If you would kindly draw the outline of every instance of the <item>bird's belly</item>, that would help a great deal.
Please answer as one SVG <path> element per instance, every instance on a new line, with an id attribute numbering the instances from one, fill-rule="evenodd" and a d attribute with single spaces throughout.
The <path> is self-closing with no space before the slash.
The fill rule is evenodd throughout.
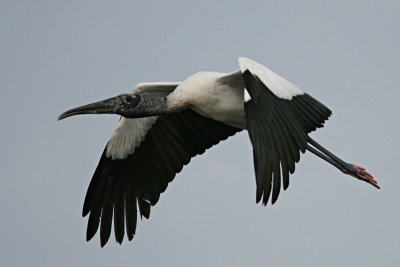
<path id="1" fill-rule="evenodd" d="M 213 101 L 208 101 L 207 104 L 193 106 L 192 109 L 201 115 L 218 121 L 231 126 L 242 129 L 246 128 L 243 99 L 239 99 L 236 101 L 232 101 L 232 97 L 230 102 L 225 102 L 220 100 L 221 98 L 217 99 L 219 100 Z"/>
<path id="2" fill-rule="evenodd" d="M 199 72 L 181 83 L 175 91 L 169 95 L 168 100 L 171 104 L 171 106 L 180 106 L 178 104 L 189 107 L 201 115 L 221 122 L 234 127 L 242 129 L 246 128 L 244 109 L 244 84 L 240 83 L 241 79 L 236 83 L 223 82 L 223 79 L 233 74 L 228 74 L 209 72 Z"/>

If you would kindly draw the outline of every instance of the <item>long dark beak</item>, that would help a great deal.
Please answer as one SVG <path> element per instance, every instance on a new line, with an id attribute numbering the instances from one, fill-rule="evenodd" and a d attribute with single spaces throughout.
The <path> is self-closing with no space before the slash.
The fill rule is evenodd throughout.
<path id="1" fill-rule="evenodd" d="M 307 149 L 314 154 L 328 162 L 340 170 L 344 173 L 366 182 L 379 189 L 380 188 L 373 176 L 369 173 L 363 168 L 354 164 L 347 163 L 329 151 L 314 140 L 307 136 L 308 145 L 307 143 Z"/>
<path id="2" fill-rule="evenodd" d="M 76 115 L 87 114 L 115 114 L 122 95 L 121 95 L 114 97 L 104 100 L 71 109 L 61 114 L 58 118 L 58 120 L 61 120 L 68 117 Z"/>

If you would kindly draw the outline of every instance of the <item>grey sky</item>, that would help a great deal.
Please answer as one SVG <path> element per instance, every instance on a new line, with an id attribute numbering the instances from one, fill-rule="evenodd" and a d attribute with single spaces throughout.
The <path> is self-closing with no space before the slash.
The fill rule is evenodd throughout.
<path id="1" fill-rule="evenodd" d="M 161 3 L 139 1 L 21 1 L 1 0 L 0 5 L 0 115 L 1 121 L 0 158 L 2 173 L 0 185 L 0 266 L 324 266 L 398 266 L 400 246 L 399 179 L 398 170 L 400 126 L 399 119 L 400 5 L 398 1 L 236 1 L 165 1 Z M 345 159 L 365 167 L 374 175 L 382 187 L 380 191 L 367 184 L 342 174 L 336 169 L 310 154 L 303 155 L 287 191 L 282 193 L 274 206 L 261 207 L 255 204 L 255 186 L 251 148 L 247 133 L 241 133 L 193 160 L 173 181 L 152 211 L 150 220 L 140 221 L 134 241 L 117 245 L 113 239 L 101 250 L 98 235 L 89 243 L 85 242 L 86 218 L 81 218 L 81 209 L 86 190 L 103 148 L 118 120 L 117 116 L 81 116 L 57 122 L 56 117 L 67 109 L 129 91 L 139 81 L 179 81 L 200 70 L 211 70 L 225 72 L 237 70 L 237 56 L 247 56 L 267 66 L 305 90 L 333 110 L 333 115 L 324 128 L 314 133 L 313 137 Z"/>

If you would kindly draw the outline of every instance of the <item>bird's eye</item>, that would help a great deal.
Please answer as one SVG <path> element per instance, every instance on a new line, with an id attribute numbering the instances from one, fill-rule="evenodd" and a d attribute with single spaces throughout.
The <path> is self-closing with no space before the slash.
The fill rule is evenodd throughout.
<path id="1" fill-rule="evenodd" d="M 126 96 L 126 101 L 128 102 L 132 102 L 133 101 L 133 97 L 129 95 Z"/>

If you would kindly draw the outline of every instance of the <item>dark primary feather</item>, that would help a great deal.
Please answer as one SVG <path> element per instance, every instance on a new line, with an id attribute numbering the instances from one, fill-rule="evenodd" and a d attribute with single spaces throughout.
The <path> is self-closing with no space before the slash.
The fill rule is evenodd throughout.
<path id="1" fill-rule="evenodd" d="M 100 235 L 101 247 L 106 244 L 110 236 L 113 217 L 115 237 L 118 243 L 122 242 L 126 230 L 128 239 L 131 240 L 135 234 L 137 222 L 137 213 L 144 217 L 149 219 L 151 206 L 156 204 L 162 192 L 166 190 L 168 183 L 172 181 L 176 174 L 181 171 L 183 166 L 189 163 L 191 158 L 202 153 L 207 149 L 239 131 L 238 129 L 199 115 L 193 111 L 188 109 L 178 113 L 160 116 L 148 133 L 145 139 L 132 155 L 123 160 L 112 160 L 106 157 L 106 148 L 104 151 L 89 186 L 83 206 L 83 216 L 89 215 L 87 231 L 87 241 L 95 235 L 100 225 Z"/>
<path id="2" fill-rule="evenodd" d="M 247 128 L 253 146 L 254 164 L 257 185 L 256 198 L 257 204 L 262 198 L 262 203 L 266 205 L 272 192 L 271 204 L 273 204 L 278 198 L 281 186 L 281 178 L 282 180 L 283 188 L 287 189 L 289 182 L 289 173 L 293 173 L 295 169 L 295 163 L 300 160 L 300 152 L 304 153 L 307 145 L 307 134 L 319 127 L 323 127 L 324 122 L 328 119 L 331 114 L 330 110 L 322 104 L 307 94 L 298 95 L 289 100 L 283 99 L 274 95 L 269 89 L 257 76 L 246 70 L 242 75 L 246 87 L 252 99 L 245 103 L 245 111 Z"/>

